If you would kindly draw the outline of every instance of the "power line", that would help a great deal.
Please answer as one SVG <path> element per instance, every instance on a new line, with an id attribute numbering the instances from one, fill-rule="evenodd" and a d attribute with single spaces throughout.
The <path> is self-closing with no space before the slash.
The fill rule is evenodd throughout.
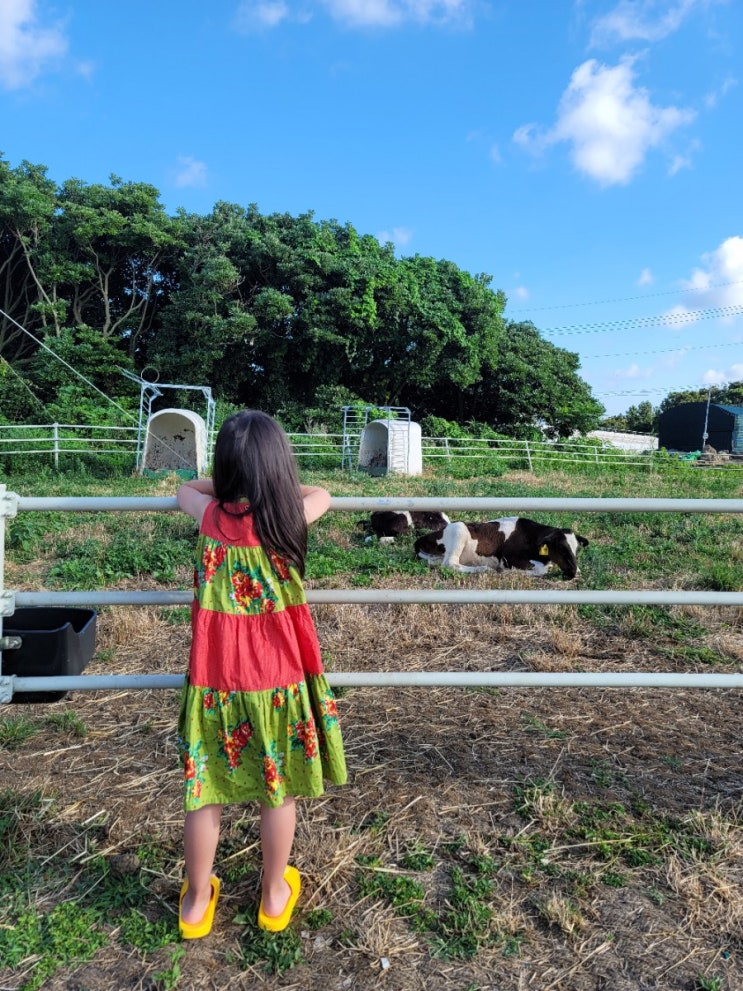
<path id="1" fill-rule="evenodd" d="M 678 295 L 682 293 L 703 292 L 713 289 L 724 288 L 743 284 L 743 279 L 729 282 L 712 284 L 702 287 L 692 287 L 684 289 L 674 289 L 632 296 L 610 298 L 608 299 L 574 303 L 558 304 L 539 307 L 516 307 L 513 312 L 539 312 L 551 310 L 591 306 L 656 298 L 661 296 Z"/>
<path id="2" fill-rule="evenodd" d="M 659 394 L 668 395 L 672 393 L 695 392 L 701 392 L 709 390 L 711 388 L 723 388 L 720 384 L 711 386 L 706 384 L 701 386 L 682 386 L 674 388 L 650 388 L 642 390 L 626 390 L 596 393 L 597 396 L 642 396 L 654 394 Z"/>
<path id="3" fill-rule="evenodd" d="M 580 325 L 569 325 L 544 329 L 540 333 L 560 336 L 607 332 L 615 330 L 623 330 L 644 328 L 656 326 L 675 326 L 694 323 L 703 320 L 740 315 L 743 311 L 743 304 L 696 310 L 684 310 L 651 317 L 630 318 L 622 320 Z"/>
<path id="4" fill-rule="evenodd" d="M 732 347 L 739 347 L 743 345 L 743 341 L 736 341 L 720 344 L 698 345 L 646 351 L 639 351 L 608 354 L 583 355 L 582 357 L 595 359 L 604 358 L 627 357 L 633 357 L 656 354 L 676 353 L 680 352 L 684 354 L 691 351 Z"/>

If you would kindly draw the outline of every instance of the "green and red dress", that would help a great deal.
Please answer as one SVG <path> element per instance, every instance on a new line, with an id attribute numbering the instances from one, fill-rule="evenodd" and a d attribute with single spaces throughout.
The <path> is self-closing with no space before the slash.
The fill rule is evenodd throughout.
<path id="1" fill-rule="evenodd" d="M 324 674 L 317 635 L 298 570 L 276 553 L 264 550 L 254 533 L 252 513 L 236 516 L 221 510 L 216 500 L 209 504 L 203 516 L 196 551 L 191 652 L 178 723 L 179 743 L 184 774 L 184 805 L 187 812 L 211 804 L 226 804 L 257 800 L 269 806 L 280 806 L 287 796 L 317 796 L 324 792 L 324 778 L 335 784 L 346 783 L 345 760 L 334 695 Z M 243 505 L 227 507 L 234 512 L 247 509 Z"/>

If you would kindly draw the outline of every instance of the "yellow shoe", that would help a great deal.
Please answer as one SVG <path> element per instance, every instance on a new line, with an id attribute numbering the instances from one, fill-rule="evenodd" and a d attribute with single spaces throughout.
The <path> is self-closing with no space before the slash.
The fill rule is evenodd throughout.
<path id="1" fill-rule="evenodd" d="M 179 930 L 183 939 L 194 939 L 203 937 L 209 934 L 212 928 L 216 906 L 220 891 L 220 880 L 215 876 L 211 876 L 211 897 L 202 919 L 197 923 L 188 923 L 183 921 L 181 913 L 183 899 L 188 889 L 188 880 L 184 880 L 180 893 L 179 906 Z"/>
<path id="2" fill-rule="evenodd" d="M 281 932 L 288 926 L 301 889 L 301 880 L 299 871 L 294 866 L 287 866 L 283 876 L 290 888 L 290 893 L 285 908 L 279 916 L 269 916 L 264 913 L 262 898 L 258 913 L 258 928 L 272 932 Z"/>

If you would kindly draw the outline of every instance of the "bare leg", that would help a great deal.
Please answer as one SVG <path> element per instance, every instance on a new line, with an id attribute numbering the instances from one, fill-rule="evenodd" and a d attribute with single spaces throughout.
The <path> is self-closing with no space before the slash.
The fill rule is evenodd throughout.
<path id="1" fill-rule="evenodd" d="M 293 844 L 296 822 L 296 805 L 293 797 L 287 797 L 282 805 L 278 807 L 261 806 L 260 815 L 260 829 L 263 864 L 262 893 L 263 910 L 266 915 L 278 917 L 285 909 L 291 890 L 283 876 L 289 860 Z"/>
<path id="2" fill-rule="evenodd" d="M 211 897 L 211 885 L 210 880 L 220 831 L 221 805 L 207 805 L 197 810 L 186 813 L 184 828 L 184 847 L 186 874 L 188 881 L 188 890 L 183 898 L 182 909 L 182 921 L 192 924 L 198 923 L 203 917 Z"/>

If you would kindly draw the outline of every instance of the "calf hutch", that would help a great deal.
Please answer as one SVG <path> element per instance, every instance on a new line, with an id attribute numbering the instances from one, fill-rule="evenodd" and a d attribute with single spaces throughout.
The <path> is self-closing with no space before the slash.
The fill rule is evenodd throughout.
<path id="1" fill-rule="evenodd" d="M 359 469 L 373 475 L 384 475 L 388 473 L 413 476 L 423 474 L 422 449 L 422 437 L 420 424 L 407 420 L 390 418 L 385 420 L 378 419 L 370 422 L 365 426 L 361 435 L 358 465 Z"/>
<path id="2" fill-rule="evenodd" d="M 207 439 L 205 422 L 201 416 L 189 410 L 168 408 L 152 414 L 148 419 L 142 466 L 143 471 L 192 471 L 197 475 L 204 474 L 207 463 Z"/>
<path id="3" fill-rule="evenodd" d="M 702 402 L 680 404 L 669 409 L 659 416 L 658 437 L 659 446 L 670 450 L 686 452 L 701 451 L 707 443 L 718 452 L 724 451 L 737 455 L 743 455 L 743 407 Z"/>

